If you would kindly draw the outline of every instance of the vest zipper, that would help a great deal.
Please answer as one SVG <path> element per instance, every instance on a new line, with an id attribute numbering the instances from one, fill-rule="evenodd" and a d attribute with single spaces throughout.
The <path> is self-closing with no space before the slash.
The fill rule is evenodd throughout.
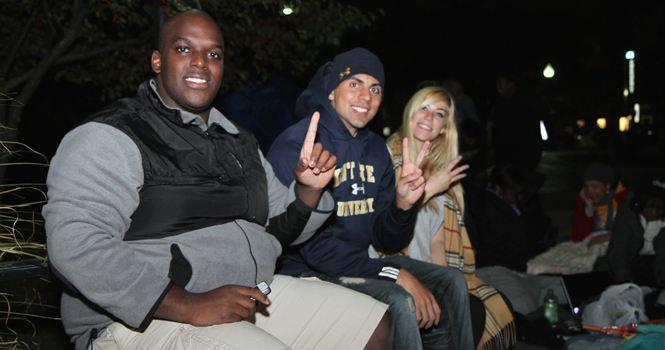
<path id="1" fill-rule="evenodd" d="M 242 179 L 235 178 L 245 187 L 246 193 L 246 201 L 247 201 L 246 205 L 248 210 L 251 210 L 251 204 L 250 206 L 251 196 L 248 187 L 247 183 L 245 183 L 246 179 L 244 176 Z M 235 154 L 227 150 L 228 153 L 236 162 L 243 175 L 246 175 L 242 166 Z M 203 132 L 212 143 L 215 150 L 218 149 L 210 133 L 207 130 Z M 223 182 L 223 178 L 221 175 L 217 178 L 220 183 Z M 253 221 L 256 220 L 256 216 L 254 214 L 251 218 Z M 234 177 L 232 174 L 228 174 L 229 177 Z"/>
<path id="2" fill-rule="evenodd" d="M 241 170 L 243 169 L 241 164 L 234 154 L 230 152 L 229 153 L 234 159 L 238 165 Z"/>

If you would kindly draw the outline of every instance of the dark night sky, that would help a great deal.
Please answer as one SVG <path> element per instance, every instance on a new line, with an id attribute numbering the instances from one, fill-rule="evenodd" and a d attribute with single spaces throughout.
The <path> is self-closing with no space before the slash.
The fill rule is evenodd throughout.
<path id="1" fill-rule="evenodd" d="M 637 66 L 637 99 L 650 104 L 657 124 L 665 109 L 660 98 L 665 92 L 662 81 L 665 63 L 659 51 L 665 32 L 665 5 L 658 3 L 646 5 L 635 2 L 611 0 L 574 0 L 552 1 L 529 0 L 507 1 L 490 0 L 446 1 L 422 0 L 407 1 L 389 0 L 351 1 L 362 10 L 373 11 L 380 7 L 386 12 L 371 28 L 349 32 L 342 41 L 342 46 L 322 53 L 320 64 L 333 58 L 335 54 L 359 46 L 367 47 L 383 60 L 386 71 L 386 92 L 381 113 L 385 120 L 399 118 L 408 99 L 416 90 L 419 82 L 455 77 L 465 86 L 468 95 L 475 101 L 482 118 L 487 118 L 494 98 L 495 73 L 502 68 L 516 69 L 525 75 L 531 87 L 537 91 L 550 106 L 558 118 L 558 131 L 573 125 L 576 120 L 585 118 L 590 126 L 597 117 L 616 118 L 622 115 L 622 93 L 626 50 L 635 50 Z M 64 134 L 78 122 L 104 105 L 99 99 L 99 91 L 92 87 L 78 87 L 68 83 L 55 83 L 44 81 L 32 102 L 26 108 L 20 140 L 51 158 Z M 28 174 L 10 171 L 8 175 L 18 181 L 45 182 L 46 168 L 28 170 Z M 546 63 L 552 63 L 557 75 L 547 82 L 541 75 Z M 297 82 L 303 89 L 318 67 L 313 67 L 311 73 Z M 384 119 L 376 118 L 378 124 Z"/>
<path id="2" fill-rule="evenodd" d="M 386 71 L 386 91 L 382 115 L 399 116 L 406 102 L 421 81 L 455 77 L 465 86 L 468 95 L 475 100 L 482 117 L 486 118 L 494 96 L 495 73 L 502 68 L 517 70 L 525 75 L 530 86 L 539 92 L 557 114 L 561 128 L 583 118 L 592 121 L 599 117 L 618 118 L 622 112 L 623 71 L 625 63 L 624 54 L 629 48 L 636 51 L 638 97 L 662 112 L 663 107 L 657 103 L 664 92 L 661 79 L 665 65 L 662 57 L 656 54 L 665 34 L 664 4 L 639 5 L 634 2 L 612 0 L 560 1 L 521 0 L 515 1 L 482 0 L 452 1 L 418 0 L 412 1 L 382 0 L 348 1 L 366 11 L 375 11 L 381 7 L 385 13 L 372 27 L 357 31 L 349 31 L 342 41 L 342 46 L 322 53 L 320 63 L 331 60 L 335 54 L 361 45 L 376 53 L 383 60 Z M 52 156 L 62 136 L 81 119 L 104 105 L 96 98 L 99 94 L 89 87 L 79 88 L 65 84 L 44 82 L 40 89 L 41 97 L 26 108 L 27 119 L 20 127 L 26 143 L 37 146 L 48 156 Z M 546 81 L 541 75 L 546 63 L 551 63 L 556 71 L 555 78 Z M 312 67 L 311 73 L 297 81 L 303 89 L 318 67 Z M 49 118 L 55 110 L 61 111 L 67 118 Z"/>
<path id="3" fill-rule="evenodd" d="M 386 108 L 399 112 L 420 81 L 453 77 L 461 81 L 468 93 L 481 107 L 494 97 L 494 77 L 498 70 L 507 69 L 521 72 L 530 86 L 540 92 L 561 119 L 568 121 L 586 118 L 591 121 L 599 117 L 618 118 L 622 112 L 623 76 L 626 50 L 635 50 L 636 56 L 638 97 L 653 104 L 662 94 L 663 87 L 658 78 L 663 76 L 663 59 L 656 54 L 665 30 L 662 4 L 643 5 L 638 2 L 589 0 L 585 1 L 472 1 L 445 1 L 423 0 L 409 2 L 390 0 L 364 2 L 362 7 L 368 9 L 383 7 L 386 13 L 372 29 L 350 34 L 344 42 L 345 48 L 365 46 L 383 59 L 386 70 Z M 556 71 L 555 77 L 547 81 L 541 76 L 546 63 L 551 63 Z M 394 108 L 387 101 L 395 101 Z"/>

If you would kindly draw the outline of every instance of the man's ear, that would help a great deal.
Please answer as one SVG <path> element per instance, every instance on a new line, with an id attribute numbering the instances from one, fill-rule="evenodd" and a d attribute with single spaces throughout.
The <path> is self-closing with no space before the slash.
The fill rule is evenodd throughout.
<path id="1" fill-rule="evenodd" d="M 156 75 L 161 73 L 161 54 L 156 50 L 152 52 L 151 63 L 152 69 Z"/>
<path id="2" fill-rule="evenodd" d="M 334 90 L 332 91 L 331 92 L 328 97 L 329 101 L 332 101 L 330 102 L 334 101 Z"/>

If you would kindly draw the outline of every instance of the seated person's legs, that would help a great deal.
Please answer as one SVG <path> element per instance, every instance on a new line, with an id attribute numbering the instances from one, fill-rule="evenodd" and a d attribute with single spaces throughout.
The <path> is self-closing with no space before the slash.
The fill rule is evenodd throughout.
<path id="1" fill-rule="evenodd" d="M 398 264 L 418 279 L 423 285 L 429 289 L 437 300 L 441 309 L 441 315 L 439 326 L 422 332 L 423 345 L 426 349 L 430 343 L 441 343 L 441 337 L 449 338 L 444 343 L 459 349 L 473 349 L 473 338 L 470 312 L 468 286 L 466 279 L 462 273 L 454 269 L 420 261 L 403 256 L 391 256 L 384 259 Z"/>
<path id="2" fill-rule="evenodd" d="M 554 289 L 555 294 L 560 301 L 566 300 L 565 295 L 560 282 L 560 277 L 554 276 L 529 275 L 510 270 L 501 266 L 493 266 L 480 268 L 476 270 L 476 275 L 481 279 L 499 291 L 505 299 L 511 303 L 512 311 L 526 315 L 537 310 L 542 303 L 543 298 L 548 289 Z"/>
<path id="3" fill-rule="evenodd" d="M 93 349 L 98 350 L 162 349 L 181 350 L 210 350 L 224 348 L 244 349 L 249 350 L 255 349 L 276 350 L 291 349 L 290 347 L 269 333 L 246 321 L 224 324 L 208 327 L 196 327 L 191 325 L 175 322 L 154 319 L 144 332 L 138 332 L 126 328 L 123 324 L 116 322 L 100 332 L 99 337 L 93 342 Z"/>
<path id="4" fill-rule="evenodd" d="M 104 329 L 94 343 L 94 349 L 145 349 L 149 348 L 172 349 L 218 349 L 222 347 L 251 350 L 256 349 L 276 350 L 281 349 L 390 349 L 392 345 L 392 322 L 387 315 L 387 306 L 367 296 L 336 285 L 315 280 L 308 280 L 276 275 L 271 287 L 271 305 L 261 309 L 254 316 L 244 321 L 207 327 L 195 327 L 190 325 L 154 319 L 144 332 L 137 332 L 129 329 L 117 322 L 109 327 L 110 337 Z"/>
<path id="5" fill-rule="evenodd" d="M 316 277 L 322 280 L 346 287 L 353 290 L 367 295 L 388 305 L 388 309 L 394 325 L 394 329 L 395 349 L 422 349 L 420 332 L 416 318 L 415 309 L 413 298 L 405 289 L 393 282 L 371 279 L 344 277 L 333 277 L 311 271 L 302 274 L 301 277 Z"/>
<path id="6" fill-rule="evenodd" d="M 370 339 L 387 310 L 388 306 L 367 296 L 333 284 L 316 280 L 300 279 L 277 274 L 271 286 L 272 292 L 269 297 L 273 303 L 264 310 L 255 314 L 257 326 L 273 335 L 295 349 L 362 349 Z"/>

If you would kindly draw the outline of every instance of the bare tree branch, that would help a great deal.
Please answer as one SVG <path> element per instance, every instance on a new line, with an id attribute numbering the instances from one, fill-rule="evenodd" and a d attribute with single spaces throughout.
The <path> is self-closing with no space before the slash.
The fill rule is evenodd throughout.
<path id="1" fill-rule="evenodd" d="M 46 0 L 42 0 L 42 4 L 50 31 L 49 32 L 49 38 L 48 42 L 47 47 L 50 48 L 56 36 L 57 31 L 54 26 L 51 18 L 50 11 L 46 2 Z"/>
<path id="2" fill-rule="evenodd" d="M 76 23 L 77 19 L 77 14 L 80 8 L 81 4 L 81 0 L 75 0 L 74 3 L 73 7 L 72 16 L 70 20 L 71 23 Z M 84 15 L 83 17 L 85 17 Z M 82 20 L 82 17 L 81 18 Z"/>
<path id="3" fill-rule="evenodd" d="M 91 11 L 87 8 L 77 6 L 73 19 L 66 31 L 64 37 L 42 61 L 35 68 L 30 71 L 33 73 L 26 77 L 27 83 L 16 98 L 16 100 L 26 104 L 29 101 L 37 87 L 48 70 L 53 64 L 65 51 L 69 49 L 80 34 L 80 29 L 82 21 Z M 9 107 L 9 113 L 7 117 L 7 128 L 16 128 L 20 122 L 20 118 L 21 112 L 19 108 L 13 107 Z M 14 141 L 19 134 L 16 132 L 8 132 L 8 136 L 6 140 L 10 141 Z M 5 85 L 5 89 L 11 89 L 11 85 Z"/>
<path id="4" fill-rule="evenodd" d="M 38 10 L 34 10 L 26 24 L 21 34 L 14 44 L 10 51 L 7 55 L 1 72 L 0 73 L 0 79 L 5 79 L 10 69 L 16 55 L 20 47 L 23 43 L 28 33 L 30 28 L 37 17 Z"/>
<path id="5" fill-rule="evenodd" d="M 107 52 L 112 51 L 123 48 L 137 45 L 149 40 L 153 35 L 152 31 L 143 35 L 137 38 L 132 39 L 113 43 L 105 47 L 102 47 L 97 49 L 75 54 L 69 54 L 61 57 L 53 63 L 54 65 L 58 65 L 72 62 L 81 61 L 95 56 Z"/>
<path id="6" fill-rule="evenodd" d="M 152 32 L 143 35 L 137 38 L 127 40 L 113 43 L 109 45 L 92 50 L 80 53 L 74 53 L 62 56 L 53 62 L 52 66 L 81 61 L 103 53 L 128 47 L 140 44 L 148 40 L 153 36 Z M 37 66 L 30 70 L 0 85 L 0 91 L 4 89 L 5 92 L 13 90 L 30 79 L 33 74 L 41 67 Z"/>

